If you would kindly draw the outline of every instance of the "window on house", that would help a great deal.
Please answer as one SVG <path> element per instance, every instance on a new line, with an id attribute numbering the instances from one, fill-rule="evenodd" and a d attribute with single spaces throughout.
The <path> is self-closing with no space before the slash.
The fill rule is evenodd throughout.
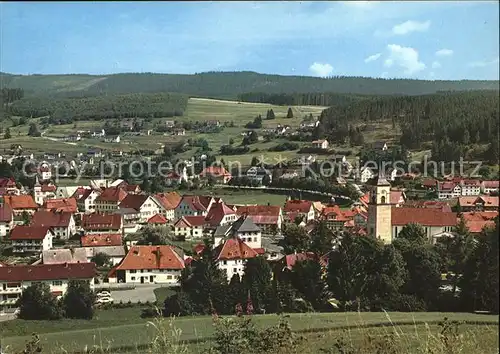
<path id="1" fill-rule="evenodd" d="M 52 283 L 53 286 L 62 286 L 62 281 L 58 280 L 54 281 Z"/>
<path id="2" fill-rule="evenodd" d="M 136 278 L 135 277 L 131 277 L 131 280 L 134 281 L 135 281 Z"/>
<path id="3" fill-rule="evenodd" d="M 129 270 L 130 273 L 136 273 L 136 270 Z"/>
<path id="4" fill-rule="evenodd" d="M 236 273 L 237 272 L 237 268 L 233 268 L 233 273 Z"/>

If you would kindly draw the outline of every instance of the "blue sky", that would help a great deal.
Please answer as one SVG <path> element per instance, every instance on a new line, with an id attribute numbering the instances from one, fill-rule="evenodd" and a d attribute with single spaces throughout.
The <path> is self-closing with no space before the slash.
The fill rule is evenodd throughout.
<path id="1" fill-rule="evenodd" d="M 26 3 L 16 2 L 0 3 L 0 71 L 22 74 L 45 74 L 78 73 L 104 74 L 122 72 L 190 73 L 210 71 L 237 71 L 246 70 L 284 75 L 402 77 L 429 79 L 499 79 L 499 2 L 437 2 L 433 1 L 411 2 L 352 1 L 348 2 L 154 2 L 102 2 L 56 3 L 40 2 Z"/>

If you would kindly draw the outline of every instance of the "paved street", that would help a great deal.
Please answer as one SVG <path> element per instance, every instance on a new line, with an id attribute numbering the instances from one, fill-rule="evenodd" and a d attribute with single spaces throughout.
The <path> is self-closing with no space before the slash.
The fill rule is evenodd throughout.
<path id="1" fill-rule="evenodd" d="M 115 304 L 121 302 L 125 303 L 129 301 L 135 303 L 139 301 L 143 302 L 143 303 L 147 301 L 152 302 L 156 301 L 156 298 L 154 294 L 154 289 L 160 287 L 157 284 L 153 285 L 137 285 L 136 289 L 124 290 L 111 290 L 110 292 Z"/>

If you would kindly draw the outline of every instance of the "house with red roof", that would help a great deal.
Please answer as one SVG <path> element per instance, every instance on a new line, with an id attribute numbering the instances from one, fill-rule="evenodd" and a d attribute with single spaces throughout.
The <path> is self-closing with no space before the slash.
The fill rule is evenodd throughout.
<path id="1" fill-rule="evenodd" d="M 230 281 L 233 275 L 238 273 L 241 278 L 244 274 L 244 269 L 247 260 L 258 256 L 258 252 L 247 244 L 239 237 L 231 237 L 227 239 L 213 250 L 214 256 L 220 269 L 226 272 L 228 281 Z"/>
<path id="2" fill-rule="evenodd" d="M 86 233 L 122 233 L 123 221 L 122 215 L 118 214 L 113 214 L 93 213 L 91 214 L 84 214 L 82 217 L 82 227 Z"/>
<path id="3" fill-rule="evenodd" d="M 448 202 L 431 200 L 413 200 L 407 202 L 402 206 L 404 207 L 415 208 L 427 208 L 438 209 L 444 212 L 452 212 L 452 208 Z"/>
<path id="4" fill-rule="evenodd" d="M 315 213 L 312 201 L 304 200 L 287 200 L 283 209 L 285 215 L 289 221 L 293 222 L 296 217 L 299 216 L 304 218 L 305 222 L 313 221 L 315 218 Z"/>
<path id="5" fill-rule="evenodd" d="M 91 213 L 95 212 L 95 201 L 102 191 L 88 187 L 79 187 L 74 193 L 72 197 L 76 200 L 77 207 L 80 212 Z"/>
<path id="6" fill-rule="evenodd" d="M 52 248 L 53 234 L 49 226 L 16 225 L 11 231 L 10 238 L 13 248 L 13 254 L 30 254 L 39 255 L 44 251 Z"/>
<path id="7" fill-rule="evenodd" d="M 146 222 L 150 218 L 155 215 L 160 213 L 162 206 L 156 199 L 144 194 L 128 194 L 119 204 L 118 209 L 132 209 L 139 213 L 140 217 L 139 222 Z"/>
<path id="8" fill-rule="evenodd" d="M 449 199 L 456 198 L 462 196 L 476 196 L 481 194 L 481 181 L 472 179 L 451 178 L 453 179 L 438 183 L 437 187 L 438 197 L 440 199 Z"/>
<path id="9" fill-rule="evenodd" d="M 47 210 L 51 211 L 62 212 L 77 213 L 78 211 L 77 202 L 76 204 L 76 199 L 72 198 L 58 198 L 56 199 L 51 199 L 45 200 L 42 207 Z"/>
<path id="10" fill-rule="evenodd" d="M 162 207 L 161 214 L 171 223 L 175 218 L 175 209 L 179 204 L 182 198 L 178 193 L 174 191 L 175 192 L 162 193 L 158 193 L 152 196 L 157 200 Z"/>
<path id="11" fill-rule="evenodd" d="M 251 218 L 254 223 L 261 229 L 263 234 L 273 235 L 277 232 L 281 231 L 283 220 L 283 215 L 281 206 L 263 205 L 250 205 L 248 206 L 237 206 L 236 214 L 241 215 L 246 215 Z"/>
<path id="12" fill-rule="evenodd" d="M 123 201 L 128 194 L 122 187 L 109 187 L 104 189 L 100 195 L 95 199 L 95 210 L 98 212 L 112 212 L 118 209 L 118 205 Z"/>
<path id="13" fill-rule="evenodd" d="M 204 230 L 206 225 L 205 216 L 200 215 L 198 216 L 184 216 L 178 219 L 173 225 L 173 229 L 174 235 L 177 239 L 181 240 L 185 240 L 202 239 Z"/>
<path id="14" fill-rule="evenodd" d="M 88 281 L 92 290 L 94 289 L 94 279 L 97 275 L 96 266 L 94 263 L 63 263 L 61 264 L 18 265 L 8 265 L 0 268 L 0 289 L 2 289 L 5 295 L 0 303 L 0 314 L 7 313 L 13 313 L 17 308 L 17 302 L 21 295 L 23 290 L 34 283 L 41 282 L 48 285 L 52 294 L 57 297 L 64 296 L 67 290 L 69 281 L 72 279 Z"/>
<path id="15" fill-rule="evenodd" d="M 394 240 L 402 229 L 407 225 L 411 223 L 418 224 L 423 227 L 430 242 L 434 242 L 436 238 L 445 233 L 451 233 L 457 224 L 457 217 L 456 213 L 450 212 L 444 212 L 438 209 L 426 208 L 391 208 L 392 241 Z"/>
<path id="16" fill-rule="evenodd" d="M 62 239 L 68 239 L 76 233 L 76 227 L 75 220 L 72 212 L 64 212 L 44 210 L 40 210 L 34 213 L 31 221 L 31 225 L 36 226 L 48 226 L 52 231 L 55 238 Z"/>
<path id="17" fill-rule="evenodd" d="M 493 192 L 499 192 L 499 189 L 500 181 L 496 180 L 487 180 L 481 182 L 481 192 L 485 194 L 489 194 Z"/>
<path id="18" fill-rule="evenodd" d="M 19 195 L 21 191 L 17 187 L 16 181 L 12 178 L 13 177 L 9 178 L 2 177 L 1 179 L 0 177 L 0 195 L 5 195 L 12 194 Z"/>
<path id="19" fill-rule="evenodd" d="M 123 244 L 122 238 L 122 234 L 113 234 L 110 233 L 106 234 L 87 234 L 81 237 L 80 241 L 82 247 L 94 247 L 115 246 L 122 246 Z"/>
<path id="20" fill-rule="evenodd" d="M 169 284 L 174 285 L 178 283 L 178 279 L 182 271 L 185 267 L 184 260 L 184 256 L 180 250 L 171 246 L 162 245 L 160 246 L 135 246 L 131 247 L 124 259 L 115 269 L 118 282 L 128 283 L 149 284 Z"/>
<path id="21" fill-rule="evenodd" d="M 244 242 L 250 247 L 254 249 L 262 248 L 262 234 L 261 230 L 252 220 L 252 218 L 247 215 L 242 215 L 233 223 L 224 225 L 217 227 L 213 235 L 214 237 L 214 247 L 224 243 L 228 239 L 238 237 Z"/>
<path id="22" fill-rule="evenodd" d="M 465 197 L 458 197 L 458 204 L 462 211 L 498 211 L 499 205 L 499 196 L 467 196 Z"/>
<path id="23" fill-rule="evenodd" d="M 179 202 L 175 209 L 175 216 L 177 219 L 183 216 L 197 216 L 201 215 L 206 216 L 210 208 L 215 201 L 213 197 L 202 196 L 190 195 L 184 195 Z"/>
<path id="24" fill-rule="evenodd" d="M 4 198 L 4 204 L 8 204 L 12 208 L 14 215 L 21 215 L 24 211 L 31 215 L 38 209 L 38 206 L 31 195 L 6 195 L 2 198 Z"/>
<path id="25" fill-rule="evenodd" d="M 7 236 L 14 225 L 14 215 L 10 205 L 6 204 L 0 204 L 0 238 L 3 238 Z"/>
<path id="26" fill-rule="evenodd" d="M 156 214 L 154 215 L 146 221 L 147 224 L 152 225 L 165 225 L 169 222 L 168 221 L 162 214 Z"/>
<path id="27" fill-rule="evenodd" d="M 499 213 L 498 211 L 493 211 L 479 212 L 473 211 L 471 212 L 465 212 L 461 214 L 471 234 L 479 235 L 483 230 L 483 229 L 493 227 L 496 225 L 494 220 L 498 217 Z"/>
<path id="28" fill-rule="evenodd" d="M 339 230 L 337 231 L 343 230 L 345 226 L 352 218 L 347 217 L 337 204 L 333 206 L 328 206 L 323 209 L 320 218 L 325 221 L 329 229 L 334 230 Z"/>
<path id="29" fill-rule="evenodd" d="M 235 211 L 223 202 L 218 203 L 213 203 L 206 216 L 205 221 L 208 227 L 214 229 L 220 226 L 226 225 L 232 223 L 237 220 L 237 215 Z"/>
<path id="30" fill-rule="evenodd" d="M 298 262 L 300 262 L 310 260 L 316 260 L 317 258 L 314 252 L 303 252 L 301 253 L 297 253 L 286 255 L 280 260 L 282 269 L 291 270 L 293 269 L 294 265 Z"/>
<path id="31" fill-rule="evenodd" d="M 220 166 L 211 166 L 202 170 L 202 171 L 199 176 L 202 179 L 212 178 L 218 183 L 223 184 L 227 184 L 232 177 L 231 173 L 228 172 L 224 167 Z"/>

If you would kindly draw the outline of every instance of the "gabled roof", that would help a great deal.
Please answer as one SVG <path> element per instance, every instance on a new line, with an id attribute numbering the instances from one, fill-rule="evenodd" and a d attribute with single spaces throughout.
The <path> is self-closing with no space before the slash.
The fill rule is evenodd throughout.
<path id="1" fill-rule="evenodd" d="M 293 212 L 304 213 L 308 213 L 313 205 L 311 201 L 305 200 L 288 200 L 285 204 L 283 211 L 287 213 Z"/>
<path id="2" fill-rule="evenodd" d="M 231 225 L 231 229 L 235 232 L 259 232 L 262 230 L 251 220 L 253 219 L 245 215 L 244 215 L 240 217 Z"/>
<path id="3" fill-rule="evenodd" d="M 0 222 L 11 222 L 13 219 L 13 212 L 11 207 L 7 204 L 2 204 L 4 205 L 0 206 Z"/>
<path id="4" fill-rule="evenodd" d="M 58 189 L 57 188 L 55 185 L 51 184 L 42 184 L 41 187 L 41 191 L 44 192 L 54 192 Z"/>
<path id="5" fill-rule="evenodd" d="M 207 215 L 205 221 L 211 226 L 219 226 L 223 219 L 226 215 L 232 215 L 236 214 L 235 211 L 223 203 L 215 203 L 211 206 L 210 210 Z"/>
<path id="6" fill-rule="evenodd" d="M 174 227 L 200 227 L 205 225 L 205 217 L 203 216 L 184 216 L 180 218 L 174 223 Z M 185 226 L 180 226 L 182 225 L 187 225 Z"/>
<path id="7" fill-rule="evenodd" d="M 13 210 L 32 209 L 36 209 L 39 207 L 38 206 L 31 195 L 7 195 L 5 196 L 4 197 L 4 202 L 5 204 L 9 204 Z"/>
<path id="8" fill-rule="evenodd" d="M 482 228 L 494 227 L 495 225 L 494 219 L 499 215 L 498 211 L 488 211 L 484 212 L 466 212 L 462 213 L 462 215 L 470 232 L 473 233 L 479 233 L 484 229 Z"/>
<path id="9" fill-rule="evenodd" d="M 399 190 L 391 190 L 390 193 L 390 203 L 395 205 L 396 204 L 401 204 L 405 202 L 405 196 L 403 191 Z"/>
<path id="10" fill-rule="evenodd" d="M 153 198 L 154 198 L 162 205 L 165 210 L 171 210 L 175 209 L 181 200 L 183 198 L 176 192 L 171 192 L 167 193 L 159 193 L 154 195 Z"/>
<path id="11" fill-rule="evenodd" d="M 422 208 L 391 208 L 392 218 L 392 225 L 397 226 L 404 226 L 410 223 L 417 223 L 423 226 L 431 227 L 433 226 L 437 227 L 454 226 L 457 224 L 457 220 L 456 213 L 448 212 L 444 212 L 438 209 Z"/>
<path id="12" fill-rule="evenodd" d="M 152 269 L 175 269 L 179 270 L 185 267 L 184 262 L 182 258 L 173 247 L 164 245 L 160 246 L 133 246 L 117 268 L 117 270 L 129 270 Z"/>
<path id="13" fill-rule="evenodd" d="M 109 229 L 116 230 L 120 229 L 122 222 L 122 216 L 119 214 L 107 214 L 94 213 L 90 214 L 84 214 L 82 217 L 82 225 L 85 230 L 102 229 L 108 228 Z"/>
<path id="14" fill-rule="evenodd" d="M 217 260 L 247 259 L 256 257 L 259 254 L 239 238 L 228 238 L 222 245 L 220 245 L 214 249 L 214 253 Z"/>
<path id="15" fill-rule="evenodd" d="M 458 198 L 458 202 L 461 207 L 468 206 L 474 206 L 477 204 L 484 204 L 485 207 L 494 207 L 498 208 L 499 206 L 499 197 L 497 196 L 466 196 L 464 197 L 460 197 Z"/>
<path id="16" fill-rule="evenodd" d="M 48 199 L 45 201 L 43 206 L 45 209 L 57 211 L 63 211 L 67 212 L 76 213 L 78 210 L 75 198 L 59 198 L 57 199 Z"/>
<path id="17" fill-rule="evenodd" d="M 148 219 L 147 222 L 149 224 L 164 224 L 168 223 L 168 221 L 163 215 L 159 214 L 155 214 L 155 215 Z"/>
<path id="18" fill-rule="evenodd" d="M 202 212 L 207 210 L 208 204 L 207 206 L 203 205 L 199 196 L 198 196 L 187 195 L 183 196 L 179 204 L 183 203 L 187 205 L 193 210 Z M 205 199 L 207 198 L 202 198 Z"/>
<path id="19" fill-rule="evenodd" d="M 141 206 L 144 204 L 149 197 L 148 195 L 134 194 L 129 194 L 120 202 L 119 207 L 122 208 L 129 208 L 134 209 L 138 211 L 140 211 Z"/>
<path id="20" fill-rule="evenodd" d="M 265 205 L 252 205 L 250 206 L 237 206 L 236 214 L 241 215 L 245 214 L 251 216 L 270 216 L 279 217 L 281 210 L 281 206 Z"/>
<path id="21" fill-rule="evenodd" d="M 500 182 L 500 181 L 496 180 L 487 180 L 482 182 L 484 187 L 487 188 L 499 188 Z"/>
<path id="22" fill-rule="evenodd" d="M 285 261 L 285 265 L 288 269 L 292 269 L 293 267 L 297 262 L 309 260 L 314 260 L 316 256 L 313 252 L 302 252 L 304 253 L 299 253 L 287 255 L 284 258 Z"/>
<path id="23" fill-rule="evenodd" d="M 65 249 L 58 249 L 46 250 L 42 252 L 42 256 L 43 264 L 53 264 L 76 263 L 87 263 L 87 258 L 85 249 L 78 247 L 79 248 Z"/>
<path id="24" fill-rule="evenodd" d="M 231 175 L 224 167 L 216 166 L 212 166 L 205 168 L 200 174 L 201 176 L 205 176 L 210 175 L 217 177 L 231 177 Z"/>
<path id="25" fill-rule="evenodd" d="M 81 243 L 82 247 L 90 247 L 111 246 L 122 246 L 122 234 L 88 234 L 81 237 Z"/>
<path id="26" fill-rule="evenodd" d="M 14 179 L 11 177 L 12 178 L 7 178 L 4 177 L 0 178 L 0 188 L 11 188 L 16 187 L 16 183 Z"/>
<path id="27" fill-rule="evenodd" d="M 446 212 L 450 212 L 453 210 L 452 209 L 448 202 L 429 200 L 411 200 L 413 201 L 404 202 L 406 203 L 401 206 L 405 207 L 418 208 L 426 208 L 441 209 L 441 211 Z"/>
<path id="28" fill-rule="evenodd" d="M 61 227 L 68 227 L 70 223 L 73 214 L 69 212 L 59 212 L 44 210 L 39 210 L 34 213 L 31 221 L 31 225 L 36 226 Z"/>
<path id="29" fill-rule="evenodd" d="M 67 279 L 92 279 L 97 275 L 95 263 L 66 263 L 64 264 L 51 264 L 29 265 L 16 265 L 0 267 L 0 280 L 13 282 L 28 281 L 56 280 Z"/>
<path id="30" fill-rule="evenodd" d="M 90 196 L 93 191 L 97 191 L 96 192 L 98 191 L 89 187 L 78 187 L 77 189 L 72 196 L 72 198 L 76 199 L 77 202 L 83 202 Z"/>
<path id="31" fill-rule="evenodd" d="M 100 253 L 103 253 L 111 257 L 119 257 L 123 258 L 126 255 L 125 248 L 122 244 L 121 246 L 110 246 L 84 247 L 85 250 L 87 255 L 87 258 L 91 258 Z"/>
<path id="32" fill-rule="evenodd" d="M 117 203 L 122 201 L 127 195 L 127 193 L 123 188 L 119 187 L 109 187 L 104 189 L 102 193 L 96 198 L 96 201 L 105 202 L 115 202 Z"/>
<path id="33" fill-rule="evenodd" d="M 13 228 L 10 235 L 10 240 L 43 240 L 50 231 L 50 227 L 46 226 L 38 226 L 18 225 Z"/>

